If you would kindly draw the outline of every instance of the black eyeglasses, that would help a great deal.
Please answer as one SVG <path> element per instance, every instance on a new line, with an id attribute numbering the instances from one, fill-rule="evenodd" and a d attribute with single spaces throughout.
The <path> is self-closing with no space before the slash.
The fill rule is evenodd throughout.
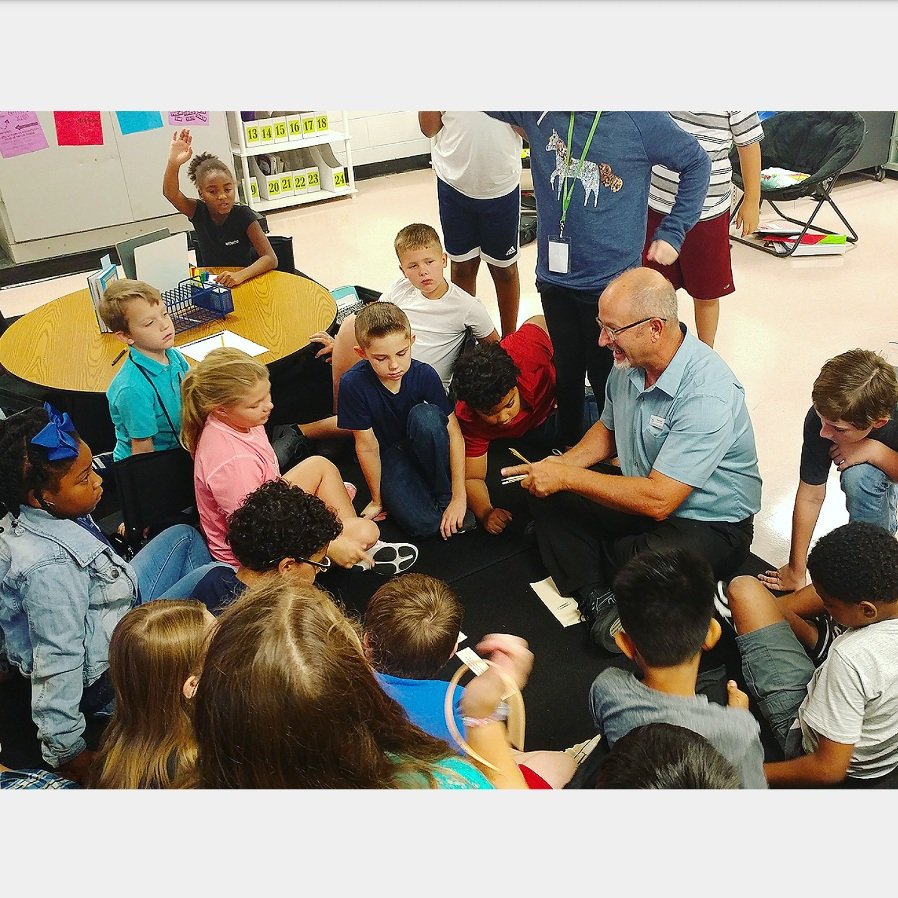
<path id="1" fill-rule="evenodd" d="M 596 322 L 599 326 L 600 334 L 604 331 L 608 336 L 610 340 L 614 340 L 617 336 L 623 332 L 646 322 L 656 319 L 666 322 L 667 319 L 659 316 L 650 316 L 619 328 L 613 329 L 603 324 L 600 319 L 596 318 Z"/>
<path id="2" fill-rule="evenodd" d="M 299 556 L 292 556 L 292 560 L 302 563 L 308 564 L 321 571 L 325 571 L 329 569 L 331 565 L 330 557 L 324 556 L 323 561 L 316 561 Z M 273 560 L 268 563 L 272 567 L 277 567 L 281 560 L 275 561 Z"/>
<path id="3" fill-rule="evenodd" d="M 328 556 L 324 556 L 323 561 L 317 561 L 297 556 L 295 556 L 295 560 L 312 566 L 321 571 L 327 571 L 331 565 L 331 561 Z"/>

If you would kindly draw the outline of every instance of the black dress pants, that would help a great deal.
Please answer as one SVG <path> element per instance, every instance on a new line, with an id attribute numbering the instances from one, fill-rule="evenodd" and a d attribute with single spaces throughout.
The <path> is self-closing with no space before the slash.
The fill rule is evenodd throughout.
<path id="1" fill-rule="evenodd" d="M 614 359 L 609 349 L 598 346 L 599 330 L 596 322 L 599 292 L 574 290 L 537 280 L 537 286 L 553 347 L 556 372 L 556 391 L 558 411 L 558 441 L 562 446 L 575 445 L 583 435 L 585 383 L 586 377 L 594 391 L 600 416 L 604 404 L 605 384 Z"/>
<path id="2" fill-rule="evenodd" d="M 731 576 L 748 556 L 753 532 L 753 517 L 737 523 L 700 521 L 681 517 L 671 517 L 659 522 L 646 517 L 615 511 L 573 493 L 561 492 L 545 498 L 528 497 L 533 516 L 540 555 L 561 594 L 570 596 L 576 590 L 598 587 L 610 589 L 615 575 L 627 560 L 641 552 L 680 548 L 690 549 L 708 561 L 717 579 L 725 579 Z"/>

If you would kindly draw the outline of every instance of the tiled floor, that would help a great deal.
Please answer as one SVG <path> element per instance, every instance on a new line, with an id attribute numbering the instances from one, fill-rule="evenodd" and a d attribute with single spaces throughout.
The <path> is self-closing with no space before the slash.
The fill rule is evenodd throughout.
<path id="1" fill-rule="evenodd" d="M 833 197 L 861 238 L 858 244 L 841 257 L 779 259 L 738 244 L 732 245 L 736 293 L 724 300 L 716 347 L 744 384 L 755 429 L 763 482 L 763 508 L 757 517 L 753 552 L 779 565 L 787 559 L 792 502 L 797 483 L 801 425 L 810 402 L 810 385 L 825 360 L 853 346 L 880 350 L 898 364 L 898 325 L 898 252 L 895 247 L 895 229 L 898 222 L 898 181 L 890 177 L 880 184 L 859 174 L 842 178 Z M 391 244 L 397 230 L 415 220 L 439 225 L 433 173 L 427 170 L 362 181 L 357 196 L 269 214 L 271 234 L 293 234 L 297 266 L 331 288 L 345 284 L 358 284 L 382 290 L 400 273 Z M 5 315 L 19 314 L 55 297 L 83 286 L 84 274 L 0 291 L 0 307 Z M 523 248 L 519 262 L 522 285 L 521 320 L 542 310 L 534 285 L 535 243 Z M 847 520 L 836 476 L 832 477 L 817 536 Z M 486 267 L 482 268 L 477 292 L 498 322 L 496 299 Z M 692 301 L 684 297 L 679 305 L 682 319 L 690 328 L 693 323 Z M 803 201 L 781 206 L 786 214 L 805 213 L 811 203 Z M 822 225 L 837 231 L 839 222 L 830 211 L 818 218 Z M 774 216 L 771 208 L 762 207 L 762 220 Z"/>

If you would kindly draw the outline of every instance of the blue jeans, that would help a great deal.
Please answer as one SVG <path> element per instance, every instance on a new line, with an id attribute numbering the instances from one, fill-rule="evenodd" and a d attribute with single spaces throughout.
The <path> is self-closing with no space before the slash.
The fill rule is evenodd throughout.
<path id="1" fill-rule="evenodd" d="M 896 515 L 898 511 L 898 483 L 890 480 L 882 470 L 868 463 L 850 466 L 841 472 L 841 487 L 846 496 L 846 505 L 849 515 L 849 520 L 870 523 L 881 527 L 894 535 L 898 526 Z"/>
<path id="2" fill-rule="evenodd" d="M 449 464 L 449 439 L 447 427 L 447 416 L 436 404 L 420 403 L 410 410 L 406 424 L 406 441 L 381 449 L 381 495 L 384 506 L 403 529 L 415 538 L 425 538 L 438 534 L 442 516 L 451 499 L 451 480 Z"/>
<path id="3" fill-rule="evenodd" d="M 193 588 L 211 568 L 217 565 L 213 560 L 202 536 L 195 528 L 185 524 L 179 524 L 166 529 L 151 540 L 130 561 L 138 577 L 140 601 L 144 603 L 160 598 L 178 599 L 190 597 Z"/>

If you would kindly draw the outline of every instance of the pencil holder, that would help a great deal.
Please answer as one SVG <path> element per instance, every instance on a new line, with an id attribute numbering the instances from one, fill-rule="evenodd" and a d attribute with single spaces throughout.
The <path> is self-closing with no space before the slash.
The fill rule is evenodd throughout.
<path id="1" fill-rule="evenodd" d="M 182 280 L 175 288 L 161 292 L 174 325 L 176 333 L 181 333 L 202 324 L 223 318 L 234 309 L 231 289 L 215 284 L 205 284 L 196 278 Z"/>

